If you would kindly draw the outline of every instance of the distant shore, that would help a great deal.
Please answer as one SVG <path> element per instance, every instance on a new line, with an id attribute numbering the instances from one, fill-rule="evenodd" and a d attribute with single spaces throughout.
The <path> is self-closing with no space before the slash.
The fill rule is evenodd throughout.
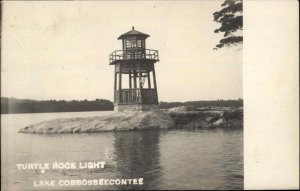
<path id="1" fill-rule="evenodd" d="M 89 100 L 74 100 L 70 101 L 60 100 L 45 100 L 41 101 L 28 99 L 21 99 L 2 97 L 1 100 L 1 114 L 7 114 L 30 113 L 43 113 L 66 112 L 73 112 L 96 111 L 112 111 L 114 107 L 113 103 L 109 100 L 103 99 L 96 99 L 91 101 Z M 198 101 L 176 102 L 159 102 L 159 109 L 168 109 L 176 107 L 183 106 L 189 107 L 192 106 L 197 108 L 206 107 L 228 107 L 237 108 L 243 106 L 243 102 L 242 98 L 237 100 L 210 100 L 212 101 L 206 100 Z"/>

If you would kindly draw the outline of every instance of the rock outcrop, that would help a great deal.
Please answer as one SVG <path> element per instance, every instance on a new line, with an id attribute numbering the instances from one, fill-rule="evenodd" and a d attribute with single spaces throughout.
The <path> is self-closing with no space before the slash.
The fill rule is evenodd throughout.
<path id="1" fill-rule="evenodd" d="M 116 112 L 108 115 L 102 116 L 89 117 L 81 118 L 70 118 L 56 119 L 42 122 L 28 126 L 19 130 L 19 132 L 24 133 L 36 133 L 40 134 L 51 133 L 83 133 L 96 132 L 117 131 L 149 129 L 167 129 L 174 126 L 174 122 L 171 117 L 167 114 L 161 111 L 150 111 L 146 112 Z"/>
<path id="2" fill-rule="evenodd" d="M 175 124 L 172 128 L 183 129 L 202 129 L 225 128 L 243 128 L 243 108 L 200 108 L 186 107 L 180 106 L 182 107 L 172 108 L 166 111 L 174 120 Z"/>
<path id="3" fill-rule="evenodd" d="M 164 111 L 160 111 L 128 112 L 116 112 L 108 115 L 82 118 L 64 118 L 45 121 L 25 127 L 19 130 L 19 132 L 24 133 L 50 134 L 55 133 L 84 133 L 95 132 L 118 131 L 153 129 L 210 129 L 219 127 L 222 128 L 243 128 L 243 108 L 233 109 L 211 109 L 207 110 L 202 108 L 186 107 L 177 107 Z"/>

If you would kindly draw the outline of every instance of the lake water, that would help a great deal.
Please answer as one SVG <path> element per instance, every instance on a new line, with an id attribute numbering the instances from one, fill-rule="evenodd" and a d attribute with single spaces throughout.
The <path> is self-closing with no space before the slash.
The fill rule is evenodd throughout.
<path id="1" fill-rule="evenodd" d="M 19 129 L 25 126 L 45 120 L 59 118 L 105 115 L 112 112 L 70 112 L 67 113 L 8 114 L 1 116 L 1 180 L 1 186 L 3 190 L 77 190 L 148 189 L 243 189 L 243 130 L 237 130 L 181 130 L 176 130 L 115 132 L 82 134 L 66 134 L 44 135 L 17 133 Z M 34 181 L 47 180 L 53 180 L 57 182 L 61 180 L 81 179 L 102 179 L 143 178 L 143 185 L 123 185 L 71 186 L 38 187 L 34 186 Z M 18 170 L 17 164 L 34 163 L 75 162 L 88 162 L 105 161 L 105 168 L 100 170 L 85 169 L 81 170 L 46 170 L 44 174 L 38 170 Z"/>

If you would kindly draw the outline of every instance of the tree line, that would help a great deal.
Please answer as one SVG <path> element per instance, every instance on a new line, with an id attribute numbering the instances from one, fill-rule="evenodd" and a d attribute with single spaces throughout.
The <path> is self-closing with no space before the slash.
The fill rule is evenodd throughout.
<path id="1" fill-rule="evenodd" d="M 202 101 L 196 101 L 178 102 L 160 102 L 159 106 L 161 110 L 162 109 L 167 109 L 180 106 L 192 106 L 197 108 L 204 107 L 233 107 L 231 108 L 243 107 L 243 99 L 240 99 L 236 100 L 216 100 L 206 101 L 208 100 Z"/>
<path id="2" fill-rule="evenodd" d="M 68 112 L 91 111 L 108 111 L 113 110 L 114 107 L 113 102 L 105 99 L 97 99 L 92 101 L 84 100 L 74 100 L 70 101 L 60 100 L 49 100 L 41 101 L 26 99 L 20 99 L 3 97 L 1 100 L 1 114 L 16 113 L 36 113 L 59 112 Z M 159 109 L 166 109 L 181 106 L 191 106 L 199 108 L 200 107 L 243 107 L 243 102 L 242 98 L 237 100 L 223 100 L 201 101 L 175 102 L 159 102 Z"/>
<path id="3" fill-rule="evenodd" d="M 3 97 L 2 99 L 1 97 L 1 113 L 5 114 L 10 113 L 35 113 L 58 112 L 66 112 L 89 111 L 104 111 L 113 110 L 113 104 L 111 101 L 103 99 L 97 99 L 92 101 L 84 100 L 79 100 L 81 101 L 75 100 L 70 101 L 60 100 L 53 100 L 39 101 L 27 99 L 20 99 Z"/>

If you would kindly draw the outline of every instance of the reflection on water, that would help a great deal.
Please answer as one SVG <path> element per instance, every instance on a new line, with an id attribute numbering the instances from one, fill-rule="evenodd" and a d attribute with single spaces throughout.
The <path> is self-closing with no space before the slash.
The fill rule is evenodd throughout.
<path id="1" fill-rule="evenodd" d="M 117 163 L 117 170 L 120 176 L 121 177 L 144 178 L 144 185 L 135 186 L 121 186 L 120 189 L 148 189 L 155 189 L 159 182 L 161 174 L 161 170 L 159 158 L 160 158 L 159 147 L 159 136 L 160 132 L 155 130 L 156 131 L 152 131 L 148 131 L 126 132 L 119 132 L 115 133 L 114 148 L 115 146 L 115 155 Z"/>
<path id="2" fill-rule="evenodd" d="M 30 114 L 2 115 L 1 138 L 2 170 L 2 189 L 7 190 L 27 190 L 38 189 L 33 187 L 33 180 L 44 180 L 77 179 L 144 178 L 144 185 L 119 186 L 59 187 L 49 187 L 44 189 L 59 190 L 97 190 L 118 189 L 122 190 L 145 189 L 243 189 L 243 130 L 210 130 L 188 131 L 181 130 L 165 131 L 144 131 L 114 132 L 90 134 L 36 135 L 16 133 L 20 128 L 26 125 L 53 118 L 65 117 L 102 115 L 106 113 L 92 112 L 83 113 L 70 113 L 50 114 Z M 58 171 L 54 172 L 50 171 L 44 174 L 38 173 L 25 173 L 16 170 L 16 163 L 34 163 L 53 162 L 56 161 L 64 162 L 107 161 L 107 168 L 103 171 Z"/>

